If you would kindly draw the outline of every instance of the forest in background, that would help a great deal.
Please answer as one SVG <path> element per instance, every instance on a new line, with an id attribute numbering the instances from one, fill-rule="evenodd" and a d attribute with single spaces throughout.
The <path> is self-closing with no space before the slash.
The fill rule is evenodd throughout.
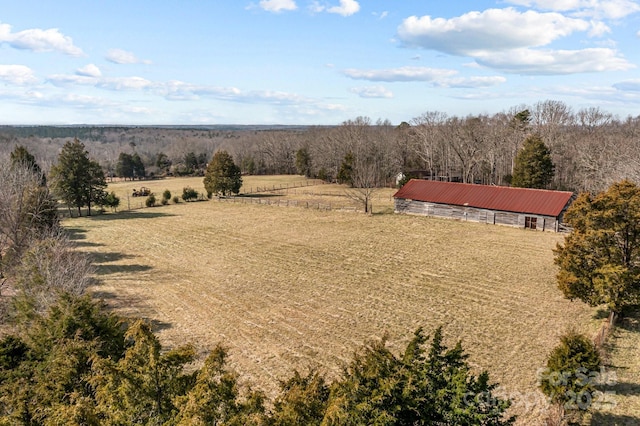
<path id="1" fill-rule="evenodd" d="M 156 127 L 94 126 L 8 126 L 0 127 L 0 151 L 9 152 L 17 145 L 23 145 L 34 155 L 45 171 L 51 167 L 65 142 L 76 137 L 84 143 L 92 158 L 100 163 L 107 176 L 115 176 L 120 154 L 138 155 L 145 166 L 146 177 L 173 175 L 201 175 L 214 152 L 223 149 L 229 152 L 244 174 L 300 174 L 329 181 L 340 181 L 340 173 L 346 166 L 353 171 L 353 187 L 395 185 L 395 177 L 401 172 L 409 176 L 483 184 L 506 185 L 510 183 L 517 154 L 529 135 L 539 135 L 551 152 L 555 173 L 549 188 L 576 191 L 599 191 L 624 178 L 640 182 L 640 116 L 619 118 L 598 107 L 593 107 L 574 111 L 562 101 L 546 100 L 531 106 L 520 105 L 492 115 L 451 116 L 439 111 L 430 111 L 396 126 L 383 118 L 375 121 L 367 117 L 358 117 L 335 126 L 160 126 Z"/>

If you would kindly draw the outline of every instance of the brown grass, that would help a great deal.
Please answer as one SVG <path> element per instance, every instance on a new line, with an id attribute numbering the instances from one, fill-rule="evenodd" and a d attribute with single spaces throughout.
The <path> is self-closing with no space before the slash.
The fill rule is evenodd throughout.
<path id="1" fill-rule="evenodd" d="M 514 412 L 520 415 L 520 424 L 538 424 L 542 419 L 541 396 L 536 389 L 536 371 L 545 365 L 545 358 L 569 327 L 592 334 L 598 326 L 593 310 L 578 302 L 567 302 L 556 288 L 552 249 L 563 236 L 496 226 L 391 214 L 367 216 L 351 213 L 213 201 L 165 206 L 125 213 L 70 220 L 66 222 L 83 249 L 94 254 L 102 283 L 93 290 L 122 313 L 152 319 L 164 344 L 173 346 L 191 341 L 204 352 L 220 341 L 230 349 L 232 366 L 248 381 L 272 394 L 277 390 L 277 380 L 286 378 L 293 370 L 316 366 L 334 377 L 362 343 L 389 333 L 391 346 L 398 351 L 418 326 L 430 331 L 442 324 L 449 344 L 461 339 L 474 367 L 489 370 L 492 380 L 500 382 L 506 395 L 516 397 Z M 159 181 L 158 194 L 175 184 L 181 189 L 185 182 Z M 378 205 L 389 207 L 391 190 L 379 194 Z M 316 192 L 327 192 L 330 186 L 317 186 Z"/>
<path id="2" fill-rule="evenodd" d="M 607 399 L 611 402 L 613 406 L 594 414 L 592 424 L 604 425 L 633 426 L 640 424 L 640 308 L 635 308 L 619 321 L 608 341 L 609 352 L 610 385 L 603 389 L 612 393 Z"/>
<path id="3" fill-rule="evenodd" d="M 349 209 L 362 208 L 358 203 L 346 196 L 345 185 L 323 183 L 319 180 L 308 179 L 303 176 L 281 175 L 274 176 L 244 176 L 240 195 L 250 198 L 246 202 L 260 198 L 271 199 L 276 202 L 278 199 L 296 201 L 303 205 L 317 206 L 319 202 L 322 206 L 329 206 L 333 209 L 347 208 Z M 114 191 L 121 200 L 119 211 L 145 208 L 145 197 L 132 197 L 133 189 L 148 188 L 155 194 L 158 204 L 164 191 L 168 189 L 173 196 L 181 196 L 184 187 L 190 187 L 202 194 L 206 194 L 202 177 L 186 177 L 139 181 L 120 181 L 109 183 L 108 192 Z M 385 188 L 374 192 L 374 212 L 393 212 L 393 201 L 392 196 L 396 189 Z"/>

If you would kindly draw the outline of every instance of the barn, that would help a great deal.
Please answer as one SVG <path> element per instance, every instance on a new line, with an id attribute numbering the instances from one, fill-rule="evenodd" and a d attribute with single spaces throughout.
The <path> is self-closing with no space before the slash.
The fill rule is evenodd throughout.
<path id="1" fill-rule="evenodd" d="M 394 194 L 395 213 L 401 213 L 440 217 L 491 224 L 497 224 L 543 231 L 558 232 L 561 228 L 563 214 L 574 199 L 573 192 L 480 185 L 412 179 Z"/>

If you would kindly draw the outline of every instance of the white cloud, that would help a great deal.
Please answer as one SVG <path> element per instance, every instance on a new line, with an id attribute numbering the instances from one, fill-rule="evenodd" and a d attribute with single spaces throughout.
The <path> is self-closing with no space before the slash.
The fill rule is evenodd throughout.
<path id="1" fill-rule="evenodd" d="M 134 53 L 120 49 L 111 49 L 107 52 L 106 59 L 109 61 L 118 64 L 138 64 L 136 63 L 150 64 L 151 61 L 139 59 Z"/>
<path id="2" fill-rule="evenodd" d="M 574 10 L 580 8 L 582 0 L 507 0 L 506 3 L 529 7 L 534 7 L 540 9 L 548 10 L 563 11 Z"/>
<path id="3" fill-rule="evenodd" d="M 260 7 L 265 10 L 271 12 L 279 12 L 285 10 L 296 10 L 297 6 L 294 0 L 261 0 L 259 3 Z"/>
<path id="4" fill-rule="evenodd" d="M 0 43 L 6 43 L 12 47 L 18 49 L 28 50 L 36 52 L 58 52 L 73 56 L 81 56 L 84 54 L 82 50 L 73 44 L 72 38 L 64 35 L 56 28 L 44 30 L 40 29 L 29 29 L 13 33 L 10 25 L 6 24 L 0 24 Z"/>
<path id="5" fill-rule="evenodd" d="M 33 72 L 29 67 L 22 65 L 0 65 L 0 81 L 4 81 L 6 83 L 17 85 L 23 85 L 28 84 L 35 83 L 37 80 Z"/>
<path id="6" fill-rule="evenodd" d="M 612 0 L 608 1 L 604 1 L 596 2 L 595 13 L 594 15 L 597 17 L 613 19 L 620 19 L 625 17 L 634 13 L 640 12 L 640 4 L 634 1 L 628 0 Z"/>
<path id="7" fill-rule="evenodd" d="M 316 101 L 296 94 L 278 91 L 244 91 L 235 87 L 224 87 L 201 85 L 196 85 L 180 81 L 171 81 L 164 83 L 159 83 L 152 85 L 155 92 L 169 100 L 192 100 L 207 97 L 227 101 L 243 103 L 262 103 L 282 105 L 305 104 L 312 104 Z"/>
<path id="8" fill-rule="evenodd" d="M 555 12 L 540 13 L 532 10 L 521 12 L 511 8 L 504 9 L 489 9 L 482 12 L 472 12 L 450 19 L 411 16 L 404 21 L 398 29 L 398 37 L 408 46 L 436 50 L 449 54 L 474 58 L 478 64 L 510 73 L 530 75 L 547 75 L 626 70 L 634 67 L 614 49 L 601 47 L 574 50 L 540 49 L 563 37 L 569 36 L 576 32 L 584 32 L 592 36 L 601 36 L 611 31 L 607 25 L 600 21 L 590 21 L 567 17 Z M 554 3 L 556 9 L 571 9 L 579 6 L 580 0 L 566 0 Z M 535 2 L 539 7 L 544 1 L 521 0 L 518 4 L 528 5 Z"/>
<path id="9" fill-rule="evenodd" d="M 413 82 L 417 81 L 430 82 L 435 86 L 439 87 L 454 88 L 478 88 L 495 86 L 506 82 L 506 78 L 501 76 L 454 77 L 459 71 L 443 69 L 435 69 L 424 67 L 401 67 L 403 68 L 375 70 L 361 70 L 349 69 L 344 71 L 345 75 L 351 78 L 372 81 L 397 82 Z M 392 93 L 388 92 L 391 96 L 379 96 L 385 94 L 385 89 L 381 86 L 370 86 L 372 87 L 358 88 L 351 89 L 351 91 L 365 97 L 392 97 Z"/>
<path id="10" fill-rule="evenodd" d="M 362 87 L 352 88 L 349 90 L 354 93 L 363 98 L 393 98 L 393 93 L 389 90 L 382 86 L 370 86 L 366 87 Z"/>
<path id="11" fill-rule="evenodd" d="M 437 87 L 450 88 L 483 88 L 496 86 L 505 83 L 507 79 L 501 76 L 475 76 L 473 77 L 464 77 L 445 79 L 436 82 Z"/>
<path id="12" fill-rule="evenodd" d="M 350 16 L 356 13 L 360 10 L 360 6 L 357 0 L 340 0 L 340 4 L 341 5 L 327 8 L 327 12 L 337 14 L 344 16 Z"/>
<path id="13" fill-rule="evenodd" d="M 565 12 L 569 12 L 576 16 L 594 17 L 600 19 L 620 19 L 625 17 L 634 13 L 640 12 L 640 4 L 633 0 L 508 0 L 507 2 L 513 4 L 528 7 L 533 7 L 538 9 Z"/>
<path id="14" fill-rule="evenodd" d="M 619 90 L 626 91 L 640 92 L 640 79 L 631 79 L 614 84 L 613 87 Z"/>
<path id="15" fill-rule="evenodd" d="M 486 52 L 505 51 L 518 48 L 544 46 L 561 37 L 567 36 L 576 31 L 587 31 L 590 27 L 589 22 L 579 19 L 568 18 L 558 13 L 540 13 L 533 11 L 519 12 L 512 8 L 505 9 L 491 9 L 481 12 L 470 12 L 458 17 L 449 19 L 413 16 L 405 19 L 398 29 L 398 36 L 406 45 L 436 50 L 455 55 L 468 55 L 472 56 Z"/>
<path id="16" fill-rule="evenodd" d="M 609 26 L 608 26 L 604 23 L 600 21 L 592 21 L 590 22 L 591 28 L 588 34 L 593 37 L 600 37 L 604 35 L 604 34 L 611 33 L 611 30 Z"/>
<path id="17" fill-rule="evenodd" d="M 509 73 L 533 75 L 547 75 L 626 70 L 636 67 L 616 54 L 614 50 L 606 48 L 591 48 L 579 50 L 549 50 L 515 49 L 510 51 L 487 54 L 475 58 L 482 65 L 501 70 Z"/>
<path id="18" fill-rule="evenodd" d="M 371 70 L 345 69 L 343 74 L 353 79 L 375 81 L 396 82 L 419 81 L 432 81 L 454 75 L 458 72 L 454 70 L 427 68 L 429 67 L 401 67 L 393 69 Z"/>
<path id="19" fill-rule="evenodd" d="M 153 83 L 150 81 L 141 77 L 137 77 L 129 77 L 109 78 L 101 79 L 96 86 L 104 89 L 120 91 L 127 90 L 140 90 L 153 87 Z"/>
<path id="20" fill-rule="evenodd" d="M 89 64 L 85 66 L 76 70 L 76 75 L 81 76 L 99 78 L 97 77 L 101 77 L 102 74 L 99 68 L 94 64 Z"/>
<path id="21" fill-rule="evenodd" d="M 99 80 L 97 78 L 89 76 L 74 74 L 76 75 L 56 74 L 48 77 L 47 82 L 60 87 L 74 85 L 87 85 L 92 86 L 96 84 Z"/>
<path id="22" fill-rule="evenodd" d="M 136 91 L 154 88 L 155 84 L 153 82 L 143 78 L 134 76 L 132 77 L 105 78 L 99 76 L 83 75 L 77 72 L 75 75 L 68 75 L 62 74 L 52 75 L 47 78 L 47 81 L 56 86 L 65 86 L 78 85 L 93 86 L 102 89 L 116 91 Z"/>

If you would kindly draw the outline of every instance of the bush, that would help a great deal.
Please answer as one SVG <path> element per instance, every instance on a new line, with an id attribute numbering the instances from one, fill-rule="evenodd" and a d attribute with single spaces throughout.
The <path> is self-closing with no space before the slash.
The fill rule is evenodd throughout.
<path id="1" fill-rule="evenodd" d="M 198 192 L 192 188 L 190 187 L 184 187 L 183 190 L 182 199 L 185 201 L 197 200 L 198 198 Z"/>
<path id="2" fill-rule="evenodd" d="M 562 413 L 569 412 L 569 417 L 580 417 L 581 412 L 587 411 L 595 400 L 596 384 L 600 367 L 602 362 L 595 346 L 588 337 L 572 332 L 561 337 L 561 342 L 548 356 L 546 369 L 539 376 L 539 386 L 543 393 L 550 398 L 551 402 L 557 405 Z"/>
<path id="3" fill-rule="evenodd" d="M 168 202 L 171 198 L 171 192 L 167 189 L 163 192 L 162 199 L 167 201 Z"/>
<path id="4" fill-rule="evenodd" d="M 112 209 L 112 211 L 116 211 L 118 206 L 120 205 L 120 199 L 113 191 L 106 195 L 104 199 L 104 205 Z"/>
<path id="5" fill-rule="evenodd" d="M 180 202 L 180 199 L 177 195 L 173 197 L 173 201 L 176 205 L 177 204 Z"/>
<path id="6" fill-rule="evenodd" d="M 151 207 L 155 206 L 156 202 L 156 199 L 154 194 L 150 194 L 147 198 L 145 202 L 145 203 L 147 207 Z"/>

